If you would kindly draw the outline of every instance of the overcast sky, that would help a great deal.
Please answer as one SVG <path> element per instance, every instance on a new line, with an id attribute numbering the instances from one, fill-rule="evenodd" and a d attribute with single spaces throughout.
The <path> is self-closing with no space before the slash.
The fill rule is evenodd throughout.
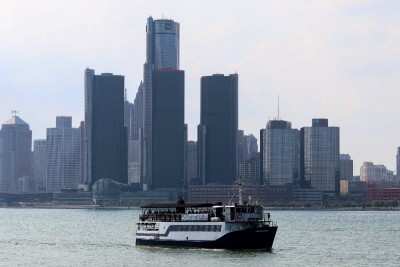
<path id="1" fill-rule="evenodd" d="M 83 72 L 86 67 L 94 68 L 97 74 L 108 72 L 124 75 L 129 100 L 133 102 L 139 84 L 143 76 L 142 72 L 145 59 L 145 27 L 147 17 L 151 15 L 154 19 L 171 18 L 181 24 L 181 69 L 185 70 L 185 120 L 189 125 L 189 139 L 196 140 L 196 127 L 199 122 L 200 90 L 200 77 L 217 73 L 229 74 L 237 72 L 239 76 L 239 128 L 259 138 L 259 130 L 264 127 L 269 119 L 276 118 L 278 111 L 278 93 L 280 97 L 280 118 L 292 122 L 292 128 L 310 127 L 312 118 L 329 118 L 329 125 L 341 127 L 341 153 L 350 154 L 354 161 L 354 171 L 357 175 L 363 161 L 371 161 L 395 170 L 396 149 L 400 144 L 400 14 L 400 1 L 355 1 L 270 1 L 266 0 L 256 1 L 186 1 L 144 1 L 70 0 L 59 1 L 47 0 L 0 0 L 0 123 L 5 122 L 11 115 L 11 110 L 18 110 L 21 118 L 30 124 L 34 139 L 45 138 L 47 127 L 55 127 L 55 116 L 64 115 L 73 116 L 73 125 L 77 127 L 84 116 Z"/>

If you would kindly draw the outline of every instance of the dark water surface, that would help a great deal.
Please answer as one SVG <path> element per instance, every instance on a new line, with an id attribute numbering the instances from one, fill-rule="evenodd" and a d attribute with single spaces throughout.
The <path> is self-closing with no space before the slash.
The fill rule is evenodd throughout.
<path id="1" fill-rule="evenodd" d="M 400 266 L 400 211 L 271 211 L 271 218 L 278 223 L 278 230 L 272 252 L 183 249 L 169 249 L 136 247 L 134 236 L 139 210 L 94 210 L 42 209 L 4 209 L 0 210 L 0 266 L 181 266 L 185 267 L 198 266 L 209 267 L 222 266 Z"/>

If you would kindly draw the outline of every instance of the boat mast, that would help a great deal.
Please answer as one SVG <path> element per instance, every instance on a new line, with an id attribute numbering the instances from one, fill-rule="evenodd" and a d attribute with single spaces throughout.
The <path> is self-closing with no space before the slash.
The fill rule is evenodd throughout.
<path id="1" fill-rule="evenodd" d="M 239 180 L 238 184 L 239 190 L 239 196 L 238 194 L 239 200 L 239 205 L 243 205 L 243 191 L 240 177 Z"/>

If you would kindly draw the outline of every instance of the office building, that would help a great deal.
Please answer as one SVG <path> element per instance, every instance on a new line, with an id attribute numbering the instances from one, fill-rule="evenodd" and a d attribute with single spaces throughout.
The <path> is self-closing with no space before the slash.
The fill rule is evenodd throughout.
<path id="1" fill-rule="evenodd" d="M 153 132 L 152 161 L 153 170 L 152 189 L 177 189 L 183 187 L 185 166 L 184 167 L 185 143 L 184 104 L 184 72 L 180 70 L 155 70 L 153 73 L 153 108 L 152 112 L 153 116 Z"/>
<path id="2" fill-rule="evenodd" d="M 244 131 L 243 130 L 239 130 L 237 139 L 238 145 L 238 149 L 237 147 L 238 153 L 238 163 L 243 162 L 251 157 L 252 154 L 258 152 L 258 147 L 257 140 L 252 134 L 248 135 L 244 135 Z"/>
<path id="3" fill-rule="evenodd" d="M 29 189 L 33 189 L 33 186 L 26 185 L 32 177 L 32 152 L 31 148 L 32 144 L 32 132 L 29 127 L 29 125 L 18 116 L 17 116 L 15 111 L 14 115 L 2 125 L 0 132 L 0 192 L 7 193 L 13 193 L 19 191 L 28 191 Z"/>
<path id="4" fill-rule="evenodd" d="M 78 128 L 72 128 L 72 117 L 64 116 L 58 116 L 56 119 L 56 127 L 47 129 L 46 149 L 47 161 L 47 173 L 46 190 L 49 192 L 58 192 L 62 189 L 77 189 L 81 181 L 81 130 Z"/>
<path id="5" fill-rule="evenodd" d="M 394 177 L 393 171 L 388 170 L 385 165 L 376 165 L 372 163 L 374 162 L 363 162 L 363 163 L 360 169 L 360 180 L 364 182 L 374 182 L 380 184 L 387 182 L 392 182 Z"/>
<path id="6" fill-rule="evenodd" d="M 250 185 L 259 185 L 260 183 L 260 152 L 256 152 L 251 155 L 251 157 L 242 162 L 239 163 L 239 174 L 240 180 L 243 184 Z"/>
<path id="7" fill-rule="evenodd" d="M 47 145 L 47 140 L 45 139 L 37 139 L 39 140 L 34 140 L 33 161 L 33 178 L 35 182 L 35 191 L 40 192 L 46 191 L 47 171 L 47 151 L 46 153 Z"/>
<path id="8" fill-rule="evenodd" d="M 353 161 L 350 156 L 349 154 L 340 154 L 340 180 L 353 181 Z"/>
<path id="9" fill-rule="evenodd" d="M 187 148 L 186 156 L 187 164 L 187 180 L 188 178 L 187 184 L 200 184 L 200 182 L 198 178 L 198 159 L 197 142 L 195 141 L 188 141 L 187 143 L 186 150 Z"/>
<path id="10" fill-rule="evenodd" d="M 141 82 L 138 88 L 134 102 L 130 110 L 130 126 L 128 142 L 128 184 L 141 184 L 141 147 L 140 136 L 142 132 L 143 128 L 143 83 Z"/>
<path id="11" fill-rule="evenodd" d="M 303 180 L 302 185 L 306 187 L 310 187 L 322 191 L 324 195 L 337 196 L 340 194 L 340 149 L 339 127 L 328 127 L 328 119 L 312 119 L 312 127 L 303 127 L 301 130 L 301 172 Z"/>
<path id="12" fill-rule="evenodd" d="M 237 168 L 237 143 L 238 121 L 238 74 L 233 74 L 226 76 L 219 74 L 215 74 L 211 76 L 205 76 L 201 78 L 201 103 L 200 124 L 198 128 L 199 177 L 203 184 L 224 184 L 226 185 L 233 184 L 238 175 Z"/>
<path id="13" fill-rule="evenodd" d="M 284 185 L 288 183 L 297 183 L 298 181 L 300 165 L 300 145 L 299 130 L 291 128 L 291 122 L 280 120 L 270 120 L 267 124 L 263 137 L 263 154 L 263 179 L 265 184 L 270 185 Z"/>
<path id="14" fill-rule="evenodd" d="M 182 190 L 185 175 L 184 158 L 185 137 L 184 114 L 184 72 L 179 69 L 179 23 L 167 19 L 155 20 L 150 16 L 147 21 L 146 32 L 146 62 L 144 66 L 143 101 L 143 131 L 139 130 L 140 146 L 140 173 L 144 191 L 151 190 Z"/>
<path id="15" fill-rule="evenodd" d="M 94 70 L 86 69 L 85 72 L 85 154 L 84 164 L 85 170 L 85 190 L 91 190 L 91 186 L 98 180 L 102 178 L 106 178 L 123 183 L 128 183 L 127 134 L 127 130 L 124 126 L 124 76 L 116 75 L 109 73 L 104 73 L 100 75 L 95 75 Z"/>
<path id="16" fill-rule="evenodd" d="M 396 175 L 399 179 L 400 177 L 400 147 L 397 148 L 396 163 Z"/>

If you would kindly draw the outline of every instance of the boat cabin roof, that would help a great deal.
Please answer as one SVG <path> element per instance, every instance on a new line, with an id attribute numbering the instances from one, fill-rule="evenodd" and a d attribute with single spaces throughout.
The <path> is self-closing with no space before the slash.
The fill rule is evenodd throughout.
<path id="1" fill-rule="evenodd" d="M 183 204 L 171 203 L 153 203 L 155 204 L 150 204 L 142 206 L 140 207 L 143 208 L 150 208 L 155 209 L 160 208 L 158 209 L 167 208 L 209 208 L 214 206 L 214 204 L 210 203 L 187 203 Z"/>
<path id="2" fill-rule="evenodd" d="M 252 204 L 253 205 L 219 205 L 221 204 L 216 205 L 211 203 L 186 203 L 182 204 L 172 203 L 153 203 L 155 204 L 150 204 L 142 206 L 141 207 L 141 208 L 148 209 L 157 209 L 178 208 L 212 208 L 210 207 L 219 208 L 245 208 L 253 206 L 253 207 L 257 207 L 261 206 L 257 204 L 256 205 Z"/>

